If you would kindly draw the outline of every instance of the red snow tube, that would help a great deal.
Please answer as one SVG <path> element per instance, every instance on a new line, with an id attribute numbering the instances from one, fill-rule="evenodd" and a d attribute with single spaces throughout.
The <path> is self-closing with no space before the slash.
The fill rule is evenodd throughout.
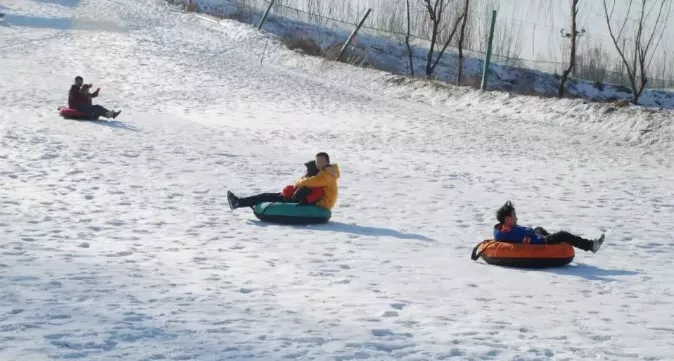
<path id="1" fill-rule="evenodd" d="M 83 120 L 94 120 L 98 118 L 92 118 L 85 114 L 74 109 L 71 109 L 67 107 L 61 106 L 58 109 L 59 113 L 62 117 L 66 119 Z"/>

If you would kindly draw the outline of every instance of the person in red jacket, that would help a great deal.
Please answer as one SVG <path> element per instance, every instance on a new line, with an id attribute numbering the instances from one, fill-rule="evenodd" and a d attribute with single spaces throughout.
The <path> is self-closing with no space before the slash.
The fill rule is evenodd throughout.
<path id="1" fill-rule="evenodd" d="M 75 78 L 75 84 L 72 85 L 69 92 L 68 103 L 68 107 L 83 113 L 94 119 L 100 117 L 112 118 L 114 119 L 122 112 L 120 111 L 109 110 L 100 105 L 93 105 L 91 100 L 99 95 L 100 87 L 95 92 L 90 93 L 91 84 L 83 84 L 83 79 L 80 75 Z"/>
<path id="2" fill-rule="evenodd" d="M 231 209 L 246 207 L 252 207 L 260 203 L 267 202 L 292 203 L 297 203 L 309 205 L 313 205 L 320 201 L 324 194 L 323 187 L 297 187 L 294 185 L 288 185 L 279 193 L 263 193 L 248 197 L 244 197 L 240 198 L 236 196 L 230 191 L 227 192 L 228 202 Z M 319 172 L 316 162 L 312 160 L 305 163 L 306 173 L 301 179 L 307 179 L 316 176 Z"/>

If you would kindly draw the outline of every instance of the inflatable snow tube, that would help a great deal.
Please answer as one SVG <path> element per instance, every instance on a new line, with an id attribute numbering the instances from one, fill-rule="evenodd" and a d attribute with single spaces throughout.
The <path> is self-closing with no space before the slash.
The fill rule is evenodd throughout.
<path id="1" fill-rule="evenodd" d="M 59 113 L 62 117 L 66 119 L 81 120 L 95 120 L 99 118 L 94 118 L 90 117 L 87 115 L 74 109 L 71 109 L 67 107 L 60 106 L 58 109 Z"/>
<path id="2" fill-rule="evenodd" d="M 575 256 L 574 248 L 570 245 L 565 243 L 550 245 L 524 244 L 494 241 L 495 240 L 485 240 L 476 246 L 473 250 L 471 257 L 474 261 L 481 257 L 487 264 L 510 267 L 531 268 L 537 268 L 560 267 L 567 265 L 572 262 Z"/>
<path id="3" fill-rule="evenodd" d="M 265 202 L 255 205 L 254 210 L 255 216 L 262 221 L 281 224 L 302 225 L 327 223 L 331 217 L 331 210 L 313 205 L 304 205 L 296 203 L 287 203 Z"/>

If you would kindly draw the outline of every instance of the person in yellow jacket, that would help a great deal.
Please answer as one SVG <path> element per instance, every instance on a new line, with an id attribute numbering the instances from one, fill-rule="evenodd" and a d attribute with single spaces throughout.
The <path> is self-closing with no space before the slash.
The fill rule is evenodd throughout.
<path id="1" fill-rule="evenodd" d="M 298 180 L 295 184 L 296 189 L 309 191 L 313 188 L 323 188 L 323 196 L 317 201 L 316 205 L 328 209 L 332 209 L 336 203 L 338 196 L 338 188 L 337 181 L 340 176 L 339 168 L 337 164 L 331 164 L 328 153 L 321 152 L 315 155 L 315 164 L 318 169 L 318 174 L 311 176 L 306 176 Z M 281 193 L 264 193 L 248 197 L 239 198 L 228 190 L 227 195 L 229 204 L 231 209 L 246 207 L 253 207 L 259 203 L 268 202 L 295 202 L 294 197 L 290 199 L 285 198 Z"/>
<path id="2" fill-rule="evenodd" d="M 331 164 L 328 153 L 322 152 L 316 155 L 316 164 L 319 170 L 317 175 L 300 179 L 295 185 L 298 188 L 306 187 L 309 188 L 323 187 L 324 192 L 323 197 L 315 205 L 328 209 L 332 209 L 336 203 L 338 196 L 338 186 L 337 181 L 340 176 L 339 166 L 336 164 Z"/>

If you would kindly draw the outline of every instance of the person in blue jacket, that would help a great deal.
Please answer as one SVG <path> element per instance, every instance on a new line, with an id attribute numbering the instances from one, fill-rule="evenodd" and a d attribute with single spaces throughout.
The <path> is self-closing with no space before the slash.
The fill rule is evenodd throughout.
<path id="1" fill-rule="evenodd" d="M 518 225 L 515 209 L 512 203 L 508 200 L 496 213 L 496 217 L 499 223 L 494 226 L 493 234 L 494 240 L 499 241 L 515 243 L 532 244 L 552 244 L 567 243 L 582 250 L 596 253 L 604 241 L 604 233 L 600 238 L 593 240 L 588 240 L 565 231 L 561 231 L 551 234 L 541 227 L 532 228 Z"/>

